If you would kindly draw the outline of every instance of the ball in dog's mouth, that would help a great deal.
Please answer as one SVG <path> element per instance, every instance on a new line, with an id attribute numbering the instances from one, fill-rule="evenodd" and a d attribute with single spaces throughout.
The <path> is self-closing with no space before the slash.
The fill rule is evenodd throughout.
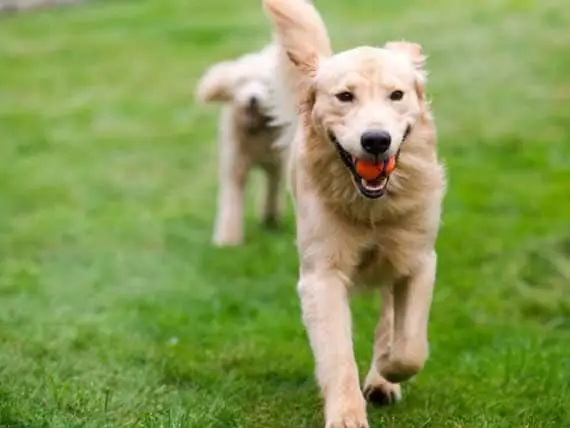
<path id="1" fill-rule="evenodd" d="M 359 159 L 353 156 L 352 160 L 356 174 L 360 180 L 360 185 L 367 191 L 376 193 L 377 192 L 383 191 L 387 184 L 389 175 L 394 171 L 396 162 L 395 155 L 375 162 L 371 162 Z"/>
<path id="2" fill-rule="evenodd" d="M 382 159 L 378 158 L 375 162 L 359 159 L 348 152 L 341 146 L 333 132 L 329 131 L 329 138 L 336 148 L 341 159 L 351 173 L 353 177 L 355 185 L 363 196 L 370 199 L 375 199 L 384 195 L 390 175 L 394 170 L 396 165 L 396 156 L 392 156 Z"/>

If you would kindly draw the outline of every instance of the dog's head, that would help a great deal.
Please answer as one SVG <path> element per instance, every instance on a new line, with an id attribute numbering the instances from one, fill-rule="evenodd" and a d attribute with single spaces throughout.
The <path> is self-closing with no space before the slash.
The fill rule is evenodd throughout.
<path id="1" fill-rule="evenodd" d="M 270 114 L 272 109 L 273 83 L 275 65 L 273 47 L 267 47 L 261 51 L 245 55 L 232 61 L 225 61 L 215 64 L 205 72 L 198 84 L 196 94 L 198 100 L 204 102 L 231 103 L 239 121 L 251 131 L 267 126 L 271 120 Z"/>
<path id="2" fill-rule="evenodd" d="M 339 153 L 342 160 L 350 171 L 360 192 L 369 199 L 383 196 L 388 180 L 388 174 L 378 166 L 378 177 L 361 177 L 358 162 L 368 165 L 381 165 L 386 161 L 397 159 L 400 150 L 425 108 L 424 95 L 425 73 L 423 69 L 424 59 L 421 48 L 418 44 L 406 42 L 392 42 L 380 47 L 361 47 L 336 54 L 332 53 L 326 29 L 314 7 L 303 0 L 265 0 L 265 6 L 274 23 L 278 39 L 293 68 L 302 92 L 298 97 L 305 120 L 318 135 L 320 144 L 326 144 Z"/>

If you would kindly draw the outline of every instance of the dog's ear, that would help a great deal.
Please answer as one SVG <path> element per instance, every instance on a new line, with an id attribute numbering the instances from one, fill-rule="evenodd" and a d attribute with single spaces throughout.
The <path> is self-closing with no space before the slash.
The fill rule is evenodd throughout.
<path id="1" fill-rule="evenodd" d="M 273 24 L 278 42 L 291 63 L 299 72 L 308 77 L 315 77 L 318 69 L 320 59 L 332 56 L 332 50 L 326 28 L 319 14 L 310 1 L 304 0 L 263 0 L 264 7 Z"/>
<path id="2" fill-rule="evenodd" d="M 196 99 L 201 102 L 228 102 L 232 100 L 233 81 L 232 76 L 233 62 L 229 61 L 225 61 L 216 64 L 209 68 L 203 75 L 198 83 L 196 91 Z"/>
<path id="3" fill-rule="evenodd" d="M 402 54 L 407 56 L 411 61 L 416 70 L 416 90 L 420 99 L 424 99 L 424 90 L 427 79 L 427 73 L 424 67 L 425 67 L 426 57 L 423 52 L 422 46 L 416 43 L 404 41 L 399 41 L 397 42 L 390 42 L 386 43 L 385 48 Z"/>

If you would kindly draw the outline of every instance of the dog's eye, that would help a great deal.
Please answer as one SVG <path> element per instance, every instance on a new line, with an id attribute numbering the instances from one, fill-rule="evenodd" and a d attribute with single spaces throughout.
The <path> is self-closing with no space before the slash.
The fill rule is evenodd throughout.
<path id="1" fill-rule="evenodd" d="M 346 102 L 346 103 L 354 101 L 354 96 L 351 92 L 345 91 L 344 91 L 335 95 L 338 100 L 342 102 Z"/>
<path id="2" fill-rule="evenodd" d="M 404 95 L 403 91 L 399 90 L 394 90 L 390 95 L 390 99 L 393 101 L 398 101 L 402 99 Z"/>

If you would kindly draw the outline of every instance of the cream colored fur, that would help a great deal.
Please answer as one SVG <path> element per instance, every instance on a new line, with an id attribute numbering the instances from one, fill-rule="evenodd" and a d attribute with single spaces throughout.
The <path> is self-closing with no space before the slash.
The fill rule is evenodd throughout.
<path id="1" fill-rule="evenodd" d="M 436 253 L 434 248 L 440 221 L 441 204 L 445 189 L 444 170 L 437 160 L 435 126 L 424 93 L 426 75 L 421 47 L 413 42 L 391 42 L 380 48 L 361 47 L 334 55 L 324 25 L 314 6 L 302 0 L 264 0 L 265 9 L 273 24 L 277 43 L 281 52 L 281 78 L 285 87 L 280 93 L 294 96 L 280 98 L 282 121 L 294 123 L 287 134 L 296 136 L 289 150 L 288 179 L 295 206 L 300 272 L 298 287 L 304 321 L 316 363 L 316 374 L 325 402 L 326 428 L 368 428 L 365 399 L 375 402 L 391 403 L 400 399 L 400 384 L 422 370 L 428 354 L 427 326 L 436 271 Z M 361 134 L 370 128 L 380 128 L 389 132 L 393 139 L 387 154 L 399 154 L 395 172 L 390 176 L 385 195 L 377 199 L 367 199 L 356 187 L 352 174 L 341 160 L 329 134 L 334 132 L 341 147 L 356 158 L 366 157 L 359 142 Z M 361 392 L 351 336 L 351 317 L 348 299 L 349 290 L 358 283 L 382 287 L 381 315 L 375 333 L 372 363 Z M 350 90 L 357 98 L 351 103 L 341 103 L 335 94 Z M 390 97 L 395 88 L 404 92 L 402 101 L 392 101 Z M 412 130 L 403 142 L 408 126 Z"/>
<path id="2" fill-rule="evenodd" d="M 218 209 L 213 237 L 213 242 L 220 246 L 240 245 L 244 239 L 244 201 L 247 178 L 252 168 L 259 167 L 266 173 L 266 186 L 260 213 L 262 221 L 267 227 L 273 227 L 277 225 L 281 216 L 283 193 L 282 189 L 283 161 L 283 150 L 275 145 L 280 133 L 280 126 L 273 123 L 272 112 L 275 94 L 275 82 L 276 48 L 271 45 L 258 52 L 247 54 L 233 61 L 226 61 L 216 64 L 206 71 L 198 84 L 197 91 L 198 100 L 204 102 L 217 102 L 223 104 L 219 126 L 219 182 Z M 252 105 L 252 99 L 257 100 Z"/>

